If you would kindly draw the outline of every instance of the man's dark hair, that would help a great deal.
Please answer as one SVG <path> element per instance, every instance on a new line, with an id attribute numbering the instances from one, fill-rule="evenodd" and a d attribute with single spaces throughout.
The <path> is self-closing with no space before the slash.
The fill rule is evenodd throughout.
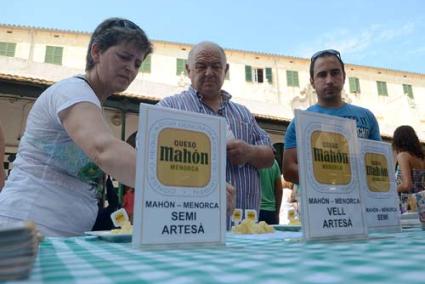
<path id="1" fill-rule="evenodd" d="M 317 59 L 321 57 L 329 56 L 333 56 L 337 58 L 337 59 L 341 65 L 342 70 L 344 77 L 345 75 L 345 69 L 343 61 L 342 61 L 340 53 L 336 50 L 332 49 L 326 49 L 328 50 L 324 50 L 316 52 L 311 58 L 310 69 L 310 78 L 313 79 L 314 77 L 314 65 Z"/>

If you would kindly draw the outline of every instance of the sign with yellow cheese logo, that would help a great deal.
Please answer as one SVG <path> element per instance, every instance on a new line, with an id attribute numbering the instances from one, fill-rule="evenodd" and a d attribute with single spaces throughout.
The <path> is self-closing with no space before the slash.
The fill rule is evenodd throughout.
<path id="1" fill-rule="evenodd" d="M 297 148 L 298 169 L 300 186 L 301 220 L 303 235 L 306 240 L 343 239 L 362 239 L 367 238 L 367 227 L 364 212 L 364 206 L 361 201 L 360 194 L 360 185 L 358 171 L 359 152 L 356 125 L 354 120 L 305 111 L 296 110 L 295 117 Z"/>
<path id="2" fill-rule="evenodd" d="M 211 142 L 206 134 L 202 132 L 193 131 L 189 130 L 172 128 L 164 128 L 159 134 L 158 138 L 157 157 L 158 155 L 157 171 L 158 179 L 162 184 L 170 186 L 181 186 L 199 188 L 207 185 L 211 177 Z"/>
<path id="3" fill-rule="evenodd" d="M 313 167 L 313 172 L 316 180 L 322 184 L 337 185 L 347 185 L 351 180 L 351 167 L 350 163 L 348 142 L 344 136 L 338 133 L 323 131 L 314 131 L 311 136 L 311 140 Z"/>
<path id="4" fill-rule="evenodd" d="M 388 170 L 390 166 L 385 155 L 378 153 L 366 153 L 364 156 L 365 168 L 367 180 L 367 184 L 370 191 L 375 192 L 388 192 L 390 189 L 390 179 L 388 174 Z"/>
<path id="5" fill-rule="evenodd" d="M 137 141 L 137 166 L 134 209 L 133 247 L 158 246 L 162 247 L 177 246 L 190 246 L 210 244 L 217 245 L 223 245 L 226 228 L 226 177 L 225 173 L 226 161 L 226 130 L 227 124 L 224 118 L 220 117 L 177 110 L 156 106 L 140 104 L 139 127 Z"/>
<path id="6" fill-rule="evenodd" d="M 366 218 L 369 230 L 375 232 L 400 232 L 400 217 L 397 191 L 396 187 L 393 158 L 391 144 L 383 142 L 361 139 L 359 139 L 360 145 L 360 175 L 362 200 L 364 200 L 365 206 Z"/>

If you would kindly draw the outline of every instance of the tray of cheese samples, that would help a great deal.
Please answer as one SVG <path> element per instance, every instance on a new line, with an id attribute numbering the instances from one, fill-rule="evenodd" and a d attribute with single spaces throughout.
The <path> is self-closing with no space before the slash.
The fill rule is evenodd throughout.
<path id="1" fill-rule="evenodd" d="M 91 236 L 95 236 L 103 240 L 111 242 L 131 242 L 132 238 L 132 234 L 130 233 L 114 233 L 113 230 L 106 230 L 102 231 L 93 231 L 85 232 L 85 234 Z"/>
<path id="2" fill-rule="evenodd" d="M 280 224 L 276 225 L 272 225 L 273 228 L 277 231 L 286 231 L 297 232 L 301 231 L 302 228 L 301 225 L 297 224 Z"/>

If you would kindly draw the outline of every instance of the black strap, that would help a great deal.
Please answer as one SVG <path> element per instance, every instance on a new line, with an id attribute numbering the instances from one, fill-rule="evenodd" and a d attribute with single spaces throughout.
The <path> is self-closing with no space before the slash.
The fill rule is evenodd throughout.
<path id="1" fill-rule="evenodd" d="M 94 91 L 94 90 L 90 83 L 85 77 L 81 75 L 78 75 L 74 77 L 82 80 L 85 81 L 90 88 Z"/>

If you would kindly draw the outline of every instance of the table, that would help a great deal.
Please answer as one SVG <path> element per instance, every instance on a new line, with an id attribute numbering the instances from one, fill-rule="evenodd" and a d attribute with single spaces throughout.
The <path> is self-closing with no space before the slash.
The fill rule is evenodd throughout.
<path id="1" fill-rule="evenodd" d="M 130 243 L 111 243 L 100 240 L 95 237 L 47 238 L 41 243 L 39 253 L 30 278 L 16 283 L 157 283 L 259 283 L 404 283 L 425 283 L 425 232 L 420 229 L 411 229 L 395 234 L 372 234 L 368 240 L 360 241 L 306 243 L 299 239 L 301 233 L 280 233 L 267 237 L 243 237 L 228 233 L 225 247 L 213 248 L 179 249 L 155 251 L 145 251 L 132 249 Z"/>

